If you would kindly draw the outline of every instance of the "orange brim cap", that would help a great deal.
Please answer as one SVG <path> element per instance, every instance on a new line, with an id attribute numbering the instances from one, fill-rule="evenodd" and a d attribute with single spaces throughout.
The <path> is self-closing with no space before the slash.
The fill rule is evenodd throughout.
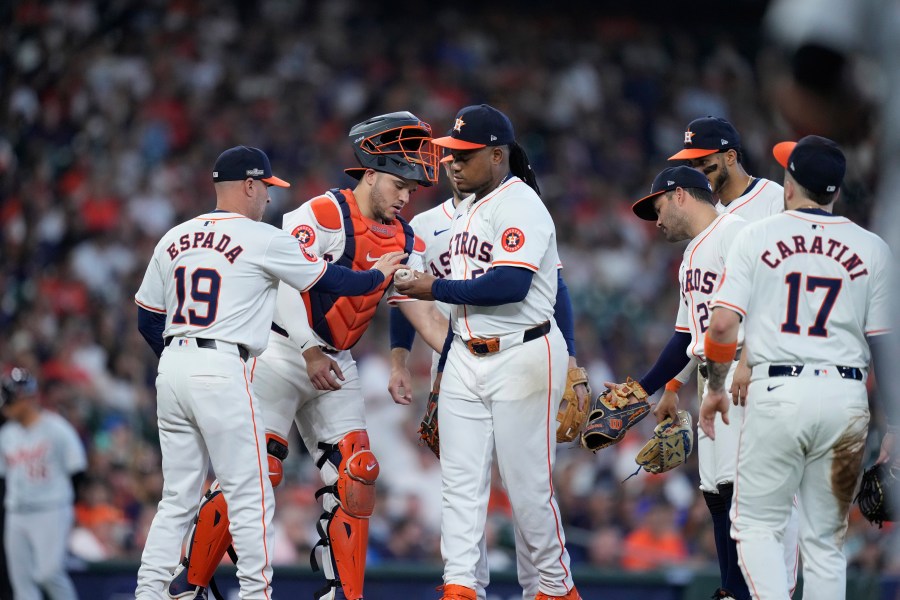
<path id="1" fill-rule="evenodd" d="M 282 179 L 277 177 L 273 175 L 272 177 L 260 179 L 265 183 L 275 186 L 285 188 L 290 187 L 291 184 Z"/>
<path id="2" fill-rule="evenodd" d="M 690 149 L 685 149 L 669 157 L 668 160 L 687 160 L 699 158 L 717 153 L 718 149 L 713 150 L 694 148 L 688 148 Z"/>
<path id="3" fill-rule="evenodd" d="M 448 154 L 439 160 L 442 163 L 448 163 L 453 161 L 453 157 L 452 154 Z"/>
<path id="4" fill-rule="evenodd" d="M 486 147 L 486 144 L 473 143 L 458 139 L 451 136 L 447 136 L 439 138 L 433 139 L 432 143 L 437 146 L 458 150 L 467 150 L 478 149 Z"/>
<path id="5" fill-rule="evenodd" d="M 772 153 L 776 160 L 782 167 L 787 168 L 790 156 L 797 144 L 796 142 L 790 141 L 777 143 L 773 148 Z"/>

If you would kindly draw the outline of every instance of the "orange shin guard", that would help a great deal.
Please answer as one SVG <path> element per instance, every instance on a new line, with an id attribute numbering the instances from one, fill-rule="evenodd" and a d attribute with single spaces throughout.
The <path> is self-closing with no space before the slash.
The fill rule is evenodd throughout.
<path id="1" fill-rule="evenodd" d="M 187 579 L 190 584 L 206 587 L 223 557 L 232 540 L 229 528 L 229 521 L 225 499 L 220 489 L 211 489 L 206 494 L 206 498 L 200 507 L 197 518 L 197 522 L 187 550 Z"/>
<path id="2" fill-rule="evenodd" d="M 328 521 L 320 531 L 323 536 L 320 544 L 324 546 L 323 560 L 329 561 L 331 574 L 328 588 L 339 586 L 347 600 L 356 600 L 363 597 L 363 588 L 368 537 L 368 519 L 373 512 L 375 501 L 375 481 L 379 473 L 379 465 L 370 449 L 367 433 L 363 430 L 351 431 L 336 444 L 322 444 L 325 453 L 318 463 L 320 469 L 328 461 L 337 468 L 337 480 L 335 484 L 322 489 L 317 495 L 331 495 L 338 504 L 331 509 L 326 503 L 326 512 L 321 516 Z"/>

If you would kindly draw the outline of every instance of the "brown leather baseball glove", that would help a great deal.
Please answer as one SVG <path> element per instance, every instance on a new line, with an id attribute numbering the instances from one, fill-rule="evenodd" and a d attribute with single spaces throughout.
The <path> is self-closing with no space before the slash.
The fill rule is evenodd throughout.
<path id="1" fill-rule="evenodd" d="M 558 425 L 556 436 L 557 442 L 570 442 L 577 439 L 587 419 L 590 402 L 586 401 L 584 406 L 580 407 L 575 389 L 575 385 L 584 384 L 587 389 L 587 399 L 591 394 L 586 370 L 582 366 L 568 369 L 566 384 L 559 410 L 556 418 Z"/>
<path id="2" fill-rule="evenodd" d="M 438 403 L 440 383 L 442 374 L 439 372 L 436 377 L 426 405 L 426 409 L 418 431 L 420 438 L 420 442 L 429 448 L 439 460 L 440 456 L 438 417 Z"/>
<path id="3" fill-rule="evenodd" d="M 619 384 L 613 389 L 608 389 L 595 399 L 588 417 L 588 421 L 581 435 L 581 442 L 583 447 L 594 452 L 621 441 L 628 430 L 649 414 L 650 410 L 648 395 L 639 383 L 628 377 L 624 384 Z"/>
<path id="4" fill-rule="evenodd" d="M 649 473 L 657 474 L 666 472 L 684 463 L 691 454 L 694 444 L 692 420 L 689 412 L 680 409 L 677 413 L 677 421 L 668 416 L 655 427 L 652 438 L 644 445 L 635 458 L 636 463 Z"/>

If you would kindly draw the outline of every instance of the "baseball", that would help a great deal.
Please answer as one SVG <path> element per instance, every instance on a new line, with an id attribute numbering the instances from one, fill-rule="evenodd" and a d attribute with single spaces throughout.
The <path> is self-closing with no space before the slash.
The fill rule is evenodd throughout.
<path id="1" fill-rule="evenodd" d="M 397 283 L 408 281 L 414 279 L 414 272 L 410 269 L 404 268 L 402 269 L 398 269 L 394 274 L 394 282 Z"/>

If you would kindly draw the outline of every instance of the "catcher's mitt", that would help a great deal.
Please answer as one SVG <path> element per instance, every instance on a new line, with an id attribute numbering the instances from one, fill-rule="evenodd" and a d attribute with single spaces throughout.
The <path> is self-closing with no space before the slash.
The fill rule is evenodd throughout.
<path id="1" fill-rule="evenodd" d="M 425 413 L 423 417 L 418 431 L 420 438 L 420 442 L 429 448 L 439 460 L 440 456 L 438 418 L 438 402 L 441 373 L 438 373 L 427 401 Z"/>
<path id="2" fill-rule="evenodd" d="M 647 400 L 648 395 L 641 385 L 629 377 L 624 384 L 617 385 L 615 390 L 608 389 L 595 399 L 588 417 L 588 421 L 581 436 L 582 446 L 594 452 L 621 441 L 626 431 L 635 425 L 650 412 L 650 406 Z"/>
<path id="3" fill-rule="evenodd" d="M 586 369 L 579 367 L 568 369 L 566 385 L 562 400 L 557 416 L 558 425 L 556 437 L 558 443 L 574 441 L 580 433 L 586 421 L 589 407 L 587 402 L 583 409 L 579 408 L 579 404 L 574 387 L 580 384 L 586 385 L 588 398 L 591 394 Z"/>
<path id="4" fill-rule="evenodd" d="M 672 418 L 668 417 L 659 423 L 654 429 L 653 436 L 638 453 L 635 459 L 636 463 L 649 473 L 657 474 L 668 471 L 684 463 L 691 454 L 694 442 L 691 414 L 684 409 L 677 411 L 678 420 L 673 422 Z"/>
<path id="5" fill-rule="evenodd" d="M 861 512 L 866 519 L 881 528 L 884 521 L 895 521 L 891 503 L 893 498 L 898 492 L 897 485 L 900 474 L 900 464 L 896 463 L 890 464 L 875 464 L 866 470 L 863 475 L 860 490 L 854 500 L 859 506 Z"/>

